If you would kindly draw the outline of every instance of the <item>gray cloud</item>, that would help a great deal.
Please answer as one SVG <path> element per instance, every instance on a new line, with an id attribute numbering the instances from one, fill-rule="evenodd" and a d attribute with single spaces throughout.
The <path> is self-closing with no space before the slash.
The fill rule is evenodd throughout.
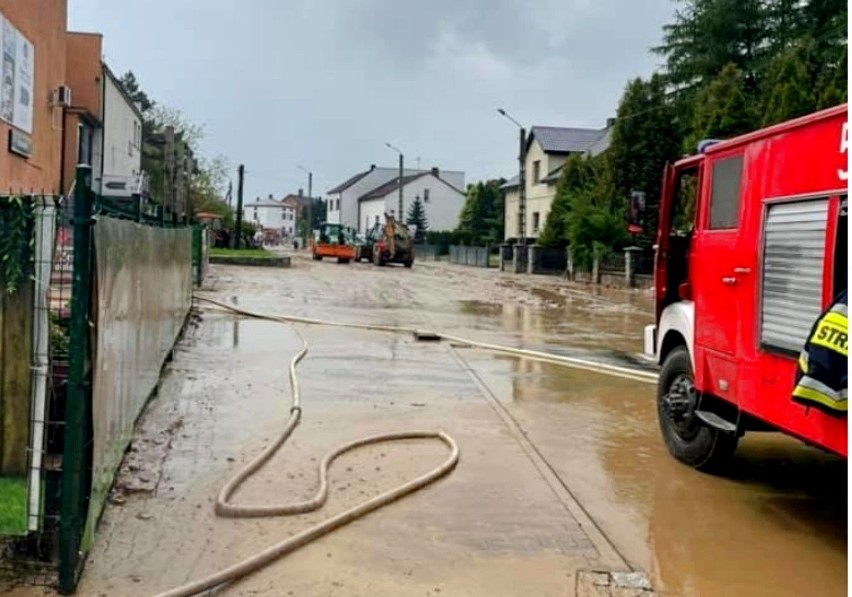
<path id="1" fill-rule="evenodd" d="M 670 20 L 674 8 L 670 0 L 429 0 L 253 0 L 70 0 L 70 26 L 104 32 L 107 60 L 119 73 L 132 68 L 153 98 L 181 109 L 206 128 L 205 151 L 247 164 L 247 196 L 289 192 L 306 181 L 295 165 L 302 163 L 315 171 L 315 187 L 322 191 L 370 163 L 393 164 L 396 157 L 383 146 L 386 139 L 400 145 L 412 161 L 420 155 L 422 164 L 467 171 L 469 180 L 511 174 L 515 167 L 515 131 L 494 112 L 501 105 L 529 124 L 600 126 L 613 112 L 628 78 L 651 73 L 655 62 L 648 49 L 659 41 L 661 25 Z"/>

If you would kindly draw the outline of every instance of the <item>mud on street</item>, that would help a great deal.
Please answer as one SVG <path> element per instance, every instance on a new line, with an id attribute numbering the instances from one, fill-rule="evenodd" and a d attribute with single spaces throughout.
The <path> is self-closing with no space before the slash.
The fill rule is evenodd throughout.
<path id="1" fill-rule="evenodd" d="M 654 386 L 386 333 L 300 326 L 311 350 L 299 368 L 304 411 L 302 423 L 284 449 L 235 496 L 238 503 L 286 503 L 313 496 L 318 459 L 334 446 L 373 433 L 440 428 L 454 437 L 462 450 L 460 464 L 448 478 L 313 543 L 216 594 L 224 595 L 527 596 L 595 595 L 582 571 L 642 571 L 658 595 L 834 596 L 846 593 L 846 462 L 779 436 L 752 434 L 744 439 L 726 476 L 708 476 L 679 465 L 666 453 L 657 428 Z M 301 516 L 245 520 L 218 519 L 213 512 L 214 497 L 226 479 L 275 437 L 288 416 L 287 365 L 300 343 L 291 326 L 243 319 L 206 309 L 197 314 L 143 419 L 103 519 L 78 592 L 82 596 L 150 595 L 221 569 L 369 497 L 428 471 L 445 459 L 445 448 L 436 443 L 414 442 L 375 447 L 344 456 L 331 469 L 331 496 L 325 509 Z M 408 325 L 448 331 L 475 339 L 641 367 L 642 327 L 653 320 L 649 293 L 569 285 L 557 278 L 501 275 L 498 271 L 418 262 L 412 270 L 297 260 L 292 269 L 215 267 L 205 295 L 253 310 L 355 322 Z M 44 594 L 42 590 L 17 589 L 12 595 Z"/>

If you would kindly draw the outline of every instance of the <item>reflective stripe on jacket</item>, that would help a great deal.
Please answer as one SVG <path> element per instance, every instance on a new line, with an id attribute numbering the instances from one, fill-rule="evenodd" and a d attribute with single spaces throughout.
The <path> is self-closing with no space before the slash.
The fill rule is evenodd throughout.
<path id="1" fill-rule="evenodd" d="M 809 338 L 799 357 L 796 385 L 793 392 L 793 400 L 797 403 L 818 408 L 826 412 L 837 415 L 847 414 L 848 373 L 848 309 L 847 292 L 843 291 L 828 310 L 823 313 L 812 328 Z"/>

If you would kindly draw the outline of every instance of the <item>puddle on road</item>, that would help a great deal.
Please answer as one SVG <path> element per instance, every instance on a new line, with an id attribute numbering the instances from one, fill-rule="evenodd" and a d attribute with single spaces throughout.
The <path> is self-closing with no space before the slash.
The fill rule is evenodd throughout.
<path id="1" fill-rule="evenodd" d="M 668 454 L 660 437 L 656 416 L 654 387 L 543 364 L 465 353 L 500 400 L 504 400 L 535 443 L 593 517 L 631 562 L 648 572 L 657 588 L 678 596 L 759 595 L 764 596 L 845 595 L 847 583 L 847 462 L 776 434 L 750 434 L 744 439 L 724 477 L 701 474 L 677 463 Z"/>
<path id="2" fill-rule="evenodd" d="M 461 351 L 499 398 L 507 403 L 532 440 L 601 527 L 634 566 L 647 570 L 657 588 L 678 596 L 759 595 L 764 596 L 845 595 L 847 578 L 847 463 L 775 434 L 751 434 L 744 439 L 725 477 L 700 474 L 672 460 L 663 446 L 657 425 L 653 386 L 473 351 Z M 523 305 L 468 301 L 447 309 L 440 305 L 424 310 L 411 304 L 394 307 L 401 321 L 423 314 L 434 329 L 568 354 L 624 363 L 642 348 L 642 328 L 652 320 L 646 296 L 590 292 L 547 290 L 550 308 L 540 309 Z M 288 347 L 268 331 L 274 324 L 223 318 L 219 342 L 244 354 L 274 350 L 288 359 L 294 347 L 292 334 Z M 346 357 L 359 345 L 348 332 L 334 353 L 316 355 L 305 362 L 305 377 L 335 362 L 346 369 L 338 378 L 363 380 L 358 375 L 368 376 L 359 361 Z M 311 334 L 337 332 L 312 328 Z"/>

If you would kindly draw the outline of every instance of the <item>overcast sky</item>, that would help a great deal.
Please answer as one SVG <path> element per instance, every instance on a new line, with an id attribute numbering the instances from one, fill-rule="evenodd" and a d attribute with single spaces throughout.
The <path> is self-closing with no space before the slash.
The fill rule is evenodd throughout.
<path id="1" fill-rule="evenodd" d="M 315 196 L 373 163 L 396 167 L 398 157 L 383 145 L 387 140 L 404 150 L 407 166 L 436 167 L 466 171 L 467 182 L 516 173 L 517 130 L 495 112 L 501 106 L 527 125 L 601 127 L 614 112 L 628 78 L 650 75 L 660 60 L 648 50 L 660 40 L 661 26 L 672 19 L 674 3 L 666 0 L 69 0 L 69 29 L 104 33 L 105 60 L 117 75 L 132 69 L 148 94 L 158 102 L 181 110 L 192 120 L 205 126 L 204 155 L 224 154 L 233 165 L 246 164 L 246 198 L 272 193 L 278 196 L 308 185 L 298 163 L 314 171 Z"/>

